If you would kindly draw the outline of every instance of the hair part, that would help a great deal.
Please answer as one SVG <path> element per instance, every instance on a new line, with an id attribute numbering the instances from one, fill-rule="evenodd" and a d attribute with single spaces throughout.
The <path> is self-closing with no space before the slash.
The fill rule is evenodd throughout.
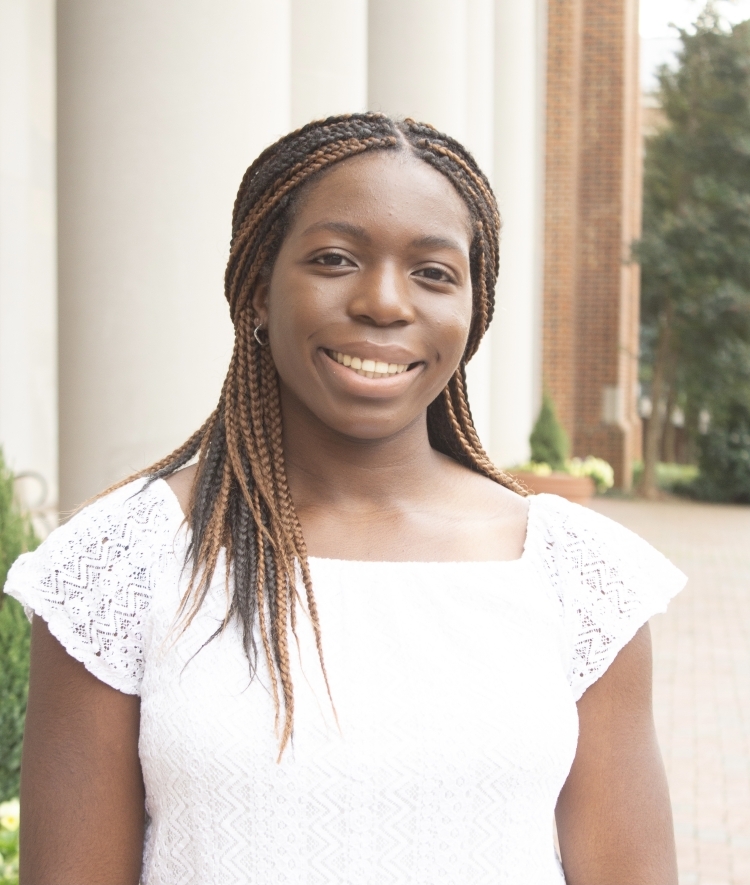
<path id="1" fill-rule="evenodd" d="M 181 602 L 179 618 L 186 629 L 204 602 L 223 547 L 230 601 L 225 619 L 209 642 L 235 618 L 239 625 L 252 676 L 256 675 L 261 648 L 270 673 L 281 756 L 293 732 L 294 696 L 290 663 L 290 633 L 294 635 L 297 608 L 303 592 L 327 686 L 321 628 L 308 562 L 306 546 L 287 481 L 282 440 L 282 421 L 278 377 L 270 350 L 259 346 L 253 335 L 252 297 L 258 283 L 270 273 L 303 192 L 319 175 L 346 159 L 372 151 L 409 151 L 449 179 L 469 210 L 473 230 L 470 250 L 472 317 L 467 343 L 460 365 L 441 394 L 427 408 L 427 426 L 431 446 L 469 468 L 524 496 L 526 487 L 494 466 L 482 447 L 473 424 L 467 396 L 465 366 L 476 350 L 492 318 L 499 261 L 500 218 L 490 184 L 464 146 L 428 125 L 409 120 L 395 121 L 383 114 L 365 113 L 333 117 L 308 124 L 265 149 L 244 174 L 234 205 L 230 251 L 225 277 L 225 292 L 235 330 L 233 354 L 216 409 L 200 429 L 170 455 L 120 484 L 138 477 L 166 478 L 198 456 L 197 472 L 188 508 L 190 582 Z"/>

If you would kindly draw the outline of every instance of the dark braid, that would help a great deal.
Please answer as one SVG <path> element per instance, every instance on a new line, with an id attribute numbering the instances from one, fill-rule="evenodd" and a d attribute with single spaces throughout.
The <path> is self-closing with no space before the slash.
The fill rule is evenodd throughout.
<path id="1" fill-rule="evenodd" d="M 334 117 L 304 126 L 265 149 L 245 173 L 234 206 L 230 252 L 225 278 L 225 291 L 235 329 L 234 352 L 217 408 L 200 430 L 171 455 L 139 474 L 153 479 L 169 476 L 198 454 L 199 460 L 187 518 L 191 531 L 188 561 L 192 563 L 192 578 L 180 609 L 187 627 L 204 600 L 223 547 L 232 570 L 231 600 L 222 630 L 233 617 L 241 624 L 243 644 L 254 676 L 260 645 L 268 665 L 277 714 L 281 755 L 292 734 L 294 698 L 290 666 L 289 634 L 296 626 L 296 605 L 300 600 L 295 569 L 299 570 L 324 675 L 322 636 L 302 532 L 287 483 L 282 444 L 282 424 L 278 380 L 270 349 L 260 348 L 253 337 L 252 295 L 259 280 L 271 271 L 302 189 L 334 164 L 367 151 L 409 151 L 444 175 L 452 184 L 469 209 L 473 230 L 470 255 L 473 306 L 472 321 L 462 362 L 441 395 L 427 409 L 430 445 L 471 469 L 525 496 L 527 489 L 491 464 L 476 435 L 466 395 L 465 364 L 475 353 L 493 315 L 495 285 L 499 267 L 499 215 L 490 184 L 464 146 L 428 125 L 369 113 Z"/>

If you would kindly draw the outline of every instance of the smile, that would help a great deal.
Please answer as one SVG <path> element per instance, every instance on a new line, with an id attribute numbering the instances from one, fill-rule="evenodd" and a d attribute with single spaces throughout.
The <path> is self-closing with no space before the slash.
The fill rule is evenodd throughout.
<path id="1" fill-rule="evenodd" d="M 361 376 L 371 379 L 380 379 L 404 373 L 409 369 L 409 364 L 386 363 L 369 359 L 365 359 L 334 351 L 325 351 L 330 358 Z"/>

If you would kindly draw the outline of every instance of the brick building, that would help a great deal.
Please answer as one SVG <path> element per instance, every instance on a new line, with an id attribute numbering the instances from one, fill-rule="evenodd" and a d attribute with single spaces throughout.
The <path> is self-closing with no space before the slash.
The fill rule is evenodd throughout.
<path id="1" fill-rule="evenodd" d="M 640 232 L 641 174 L 640 100 L 638 82 L 638 5 L 636 0 L 549 0 L 546 98 L 545 226 L 542 352 L 542 379 L 571 438 L 573 454 L 602 456 L 614 466 L 617 486 L 630 486 L 633 460 L 641 455 L 641 422 L 637 412 L 639 268 L 629 262 L 630 245 Z"/>

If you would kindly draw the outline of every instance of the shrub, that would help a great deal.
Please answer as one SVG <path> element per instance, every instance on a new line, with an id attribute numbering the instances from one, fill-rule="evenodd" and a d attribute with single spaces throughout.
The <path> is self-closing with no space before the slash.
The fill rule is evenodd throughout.
<path id="1" fill-rule="evenodd" d="M 614 470 L 607 461 L 589 455 L 585 459 L 575 458 L 566 460 L 558 471 L 577 477 L 587 476 L 592 478 L 595 484 L 597 493 L 602 494 L 614 486 Z M 510 468 L 511 472 L 524 472 L 544 477 L 551 475 L 553 471 L 549 463 L 530 461 Z"/>
<path id="2" fill-rule="evenodd" d="M 35 548 L 38 543 L 28 518 L 23 514 L 14 498 L 13 479 L 0 450 L 0 802 L 18 795 L 21 747 L 26 706 L 28 683 L 30 628 L 21 606 L 2 592 L 10 565 L 23 551 Z"/>
<path id="3" fill-rule="evenodd" d="M 705 500 L 740 503 L 750 503 L 750 410 L 744 403 L 733 403 L 722 418 L 712 423 L 707 434 L 699 439 L 699 462 L 700 474 L 689 490 L 691 494 Z"/>
<path id="4" fill-rule="evenodd" d="M 20 818 L 19 800 L 15 798 L 9 801 L 0 804 L 0 885 L 18 885 L 19 859 L 19 842 L 18 837 Z"/>
<path id="5" fill-rule="evenodd" d="M 614 486 L 614 471 L 611 465 L 605 460 L 590 455 L 584 459 L 574 458 L 566 463 L 567 472 L 574 476 L 587 476 L 593 479 L 598 493 L 602 494 Z"/>
<path id="6" fill-rule="evenodd" d="M 0 800 L 7 800 L 18 794 L 22 742 L 27 698 L 30 638 L 30 626 L 21 606 L 14 600 L 6 596 L 0 608 Z"/>
<path id="7" fill-rule="evenodd" d="M 681 493 L 692 486 L 699 476 L 699 469 L 697 465 L 660 462 L 656 466 L 656 477 L 658 487 L 669 492 Z"/>
<path id="8" fill-rule="evenodd" d="M 557 418 L 551 397 L 545 391 L 540 412 L 530 437 L 531 455 L 531 461 L 538 463 L 547 463 L 554 470 L 564 470 L 569 453 L 569 443 L 567 435 Z"/>

